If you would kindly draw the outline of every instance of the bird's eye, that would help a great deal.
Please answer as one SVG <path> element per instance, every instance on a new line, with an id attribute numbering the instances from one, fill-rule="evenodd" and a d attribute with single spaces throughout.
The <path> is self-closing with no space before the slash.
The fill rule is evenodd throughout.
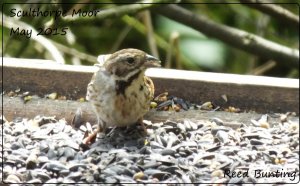
<path id="1" fill-rule="evenodd" d="M 129 56 L 126 60 L 126 61 L 129 65 L 133 65 L 135 63 L 134 58 L 130 57 Z"/>

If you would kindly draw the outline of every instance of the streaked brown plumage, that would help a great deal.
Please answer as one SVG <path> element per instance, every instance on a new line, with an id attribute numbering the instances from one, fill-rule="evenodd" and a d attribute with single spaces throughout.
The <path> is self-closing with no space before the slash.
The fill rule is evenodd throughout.
<path id="1" fill-rule="evenodd" d="M 100 65 L 98 71 L 93 76 L 87 88 L 87 94 L 86 99 L 90 101 L 93 106 L 98 119 L 98 122 L 102 132 L 108 127 L 116 127 L 129 126 L 138 122 L 140 122 L 145 114 L 149 109 L 150 102 L 154 95 L 154 86 L 152 80 L 144 74 L 146 69 L 149 67 L 156 67 L 160 66 L 160 61 L 140 50 L 134 49 L 123 49 L 112 54 Z"/>

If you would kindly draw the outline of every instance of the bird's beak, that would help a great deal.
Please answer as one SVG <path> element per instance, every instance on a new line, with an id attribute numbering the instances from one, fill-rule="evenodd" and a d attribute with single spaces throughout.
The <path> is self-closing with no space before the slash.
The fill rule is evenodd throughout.
<path id="1" fill-rule="evenodd" d="M 146 56 L 146 60 L 144 64 L 144 66 L 148 68 L 149 67 L 160 67 L 161 65 L 161 61 L 158 59 L 152 56 L 147 54 Z"/>

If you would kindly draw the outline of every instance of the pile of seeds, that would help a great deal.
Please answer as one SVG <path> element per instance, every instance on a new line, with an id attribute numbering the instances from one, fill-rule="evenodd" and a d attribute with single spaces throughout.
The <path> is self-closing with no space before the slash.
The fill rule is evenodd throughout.
<path id="1" fill-rule="evenodd" d="M 175 111 L 177 112 L 181 110 L 185 110 L 186 111 L 190 109 L 195 109 L 208 110 L 219 109 L 219 107 L 214 105 L 213 103 L 209 101 L 204 103 L 201 105 L 199 105 L 175 96 L 169 95 L 168 92 L 164 92 L 155 97 L 151 103 L 151 108 L 154 108 L 159 111 Z"/>
<path id="2" fill-rule="evenodd" d="M 205 102 L 196 104 L 178 97 L 171 95 L 170 96 L 168 92 L 163 92 L 157 96 L 153 99 L 150 105 L 151 108 L 154 108 L 159 111 L 174 111 L 178 112 L 182 110 L 186 111 L 189 110 L 193 109 L 198 110 L 204 110 L 211 111 L 222 110 L 222 111 L 238 113 L 241 112 L 241 109 L 231 106 L 227 107 L 229 108 L 219 106 L 214 103 L 210 101 Z M 226 95 L 222 95 L 224 102 L 227 102 L 228 100 Z"/>
<path id="3" fill-rule="evenodd" d="M 269 123 L 268 119 L 271 115 L 263 115 L 262 117 L 251 120 L 247 123 L 241 123 L 239 128 L 235 129 L 225 126 L 221 118 L 213 118 L 209 120 L 195 121 L 184 119 L 180 122 L 168 121 L 157 123 L 145 122 L 148 134 L 144 135 L 139 126 L 111 129 L 105 134 L 98 134 L 96 141 L 89 146 L 81 144 L 86 131 L 90 131 L 94 128 L 88 123 L 78 129 L 73 129 L 64 119 L 58 120 L 52 117 L 37 117 L 33 119 L 19 118 L 9 122 L 1 118 L 3 137 L 3 152 L 1 156 L 3 163 L 3 181 L 10 183 L 64 183 L 68 184 L 77 183 L 181 183 L 293 183 L 299 182 L 299 117 L 284 117 L 279 115 L 275 122 Z"/>

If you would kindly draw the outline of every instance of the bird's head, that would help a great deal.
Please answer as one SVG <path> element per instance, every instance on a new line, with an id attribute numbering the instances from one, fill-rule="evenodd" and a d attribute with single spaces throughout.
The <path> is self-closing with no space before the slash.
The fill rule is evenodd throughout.
<path id="1" fill-rule="evenodd" d="M 140 73 L 144 73 L 147 68 L 152 67 L 159 67 L 161 62 L 156 58 L 150 55 L 149 55 L 142 51 L 137 49 L 123 49 L 112 54 L 107 58 L 103 64 L 103 66 L 110 74 L 114 75 L 116 79 L 125 81 L 127 80 L 132 76 Z"/>

